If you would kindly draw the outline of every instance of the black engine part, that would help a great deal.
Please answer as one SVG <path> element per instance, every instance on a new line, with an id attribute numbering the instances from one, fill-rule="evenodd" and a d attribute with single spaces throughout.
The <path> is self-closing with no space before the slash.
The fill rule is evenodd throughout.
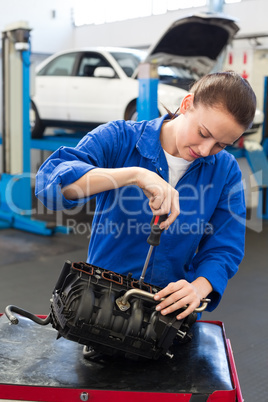
<path id="1" fill-rule="evenodd" d="M 18 321 L 11 311 L 24 315 L 42 325 L 50 323 L 58 332 L 58 336 L 77 342 L 106 355 L 122 354 L 128 358 L 141 357 L 152 359 L 157 359 L 161 356 L 166 355 L 172 358 L 172 346 L 175 340 L 183 343 L 191 338 L 190 329 L 197 317 L 196 312 L 192 313 L 183 320 L 176 320 L 180 310 L 165 316 L 155 310 L 156 302 L 153 297 L 161 288 L 143 282 L 141 290 L 139 282 L 132 278 L 131 273 L 126 276 L 82 262 L 74 262 L 66 261 L 57 282 L 51 298 L 51 311 L 47 318 L 43 320 L 15 306 L 7 306 L 6 315 L 15 325 Z"/>

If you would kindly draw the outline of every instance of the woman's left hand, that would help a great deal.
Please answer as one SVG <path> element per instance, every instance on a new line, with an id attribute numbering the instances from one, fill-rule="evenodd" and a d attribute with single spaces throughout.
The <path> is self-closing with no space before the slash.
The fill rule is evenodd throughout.
<path id="1" fill-rule="evenodd" d="M 175 318 L 179 319 L 183 319 L 195 310 L 195 308 L 199 307 L 202 298 L 207 296 L 207 295 L 212 289 L 210 283 L 204 278 L 200 278 L 205 285 L 209 287 L 208 292 L 203 293 L 203 288 L 201 289 L 193 283 L 190 283 L 185 280 L 180 280 L 176 282 L 172 282 L 167 286 L 156 294 L 154 298 L 156 301 L 162 298 L 166 299 L 156 306 L 156 310 L 161 312 L 161 314 L 165 315 L 182 308 L 186 306 L 188 307 Z"/>

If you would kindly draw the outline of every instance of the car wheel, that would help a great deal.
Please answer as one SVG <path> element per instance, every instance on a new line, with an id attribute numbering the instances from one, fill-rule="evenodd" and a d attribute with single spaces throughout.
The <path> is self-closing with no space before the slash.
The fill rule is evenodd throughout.
<path id="1" fill-rule="evenodd" d="M 126 113 L 126 120 L 130 120 L 137 121 L 138 119 L 138 115 L 136 102 L 129 105 L 128 109 Z M 159 111 L 159 113 L 159 118 L 161 115 Z"/>
<path id="2" fill-rule="evenodd" d="M 127 113 L 126 120 L 130 120 L 137 121 L 137 118 L 138 116 L 136 102 L 134 103 L 133 104 L 129 106 Z"/>
<path id="3" fill-rule="evenodd" d="M 44 133 L 45 127 L 41 120 L 40 119 L 37 109 L 34 103 L 31 100 L 30 117 L 30 123 L 31 133 L 31 137 L 35 139 L 40 138 L 42 138 Z"/>

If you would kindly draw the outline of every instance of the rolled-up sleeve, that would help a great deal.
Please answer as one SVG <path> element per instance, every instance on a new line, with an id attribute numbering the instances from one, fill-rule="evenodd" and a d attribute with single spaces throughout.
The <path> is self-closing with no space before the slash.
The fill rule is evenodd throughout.
<path id="1" fill-rule="evenodd" d="M 220 199 L 210 221 L 210 227 L 211 231 L 203 236 L 196 254 L 192 262 L 195 274 L 195 277 L 205 277 L 211 284 L 213 288 L 213 292 L 208 296 L 212 299 L 207 309 L 210 312 L 215 309 L 219 303 L 227 285 L 228 280 L 235 275 L 242 260 L 244 255 L 245 231 L 245 224 L 246 210 L 245 206 L 243 185 L 241 179 L 241 173 L 239 167 L 234 163 L 232 171 L 230 172 L 228 181 L 224 188 Z"/>
<path id="2" fill-rule="evenodd" d="M 117 141 L 117 136 L 116 131 L 113 126 L 104 125 L 94 130 L 83 138 L 75 148 L 67 147 L 61 147 L 50 156 L 42 165 L 38 171 L 36 176 L 35 195 L 48 209 L 59 210 L 75 207 L 88 201 L 90 197 L 73 200 L 69 200 L 64 197 L 61 191 L 62 188 L 76 181 L 89 171 L 98 167 L 107 167 L 107 160 L 111 164 L 116 155 Z"/>

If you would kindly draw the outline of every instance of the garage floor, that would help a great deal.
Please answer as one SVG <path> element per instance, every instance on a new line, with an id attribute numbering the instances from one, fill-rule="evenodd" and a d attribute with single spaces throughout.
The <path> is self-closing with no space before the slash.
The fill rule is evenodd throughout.
<path id="1" fill-rule="evenodd" d="M 262 232 L 257 232 L 248 228 L 246 238 L 246 255 L 240 267 L 240 271 L 230 282 L 220 306 L 213 313 L 204 313 L 202 319 L 223 321 L 227 336 L 231 341 L 243 396 L 246 402 L 263 402 L 268 401 L 268 384 L 267 380 L 268 364 L 268 341 L 267 337 L 268 329 L 267 311 L 268 299 L 268 273 L 267 260 L 268 238 L 268 222 L 264 222 Z M 57 234 L 51 237 L 45 237 L 10 229 L 0 231 L 0 253 L 1 257 L 0 266 L 1 273 L 0 290 L 0 312 L 4 312 L 5 306 L 9 304 L 15 304 L 36 314 L 47 314 L 49 310 L 49 299 L 65 259 L 80 261 L 86 259 L 89 233 L 84 226 L 84 234 Z"/>

